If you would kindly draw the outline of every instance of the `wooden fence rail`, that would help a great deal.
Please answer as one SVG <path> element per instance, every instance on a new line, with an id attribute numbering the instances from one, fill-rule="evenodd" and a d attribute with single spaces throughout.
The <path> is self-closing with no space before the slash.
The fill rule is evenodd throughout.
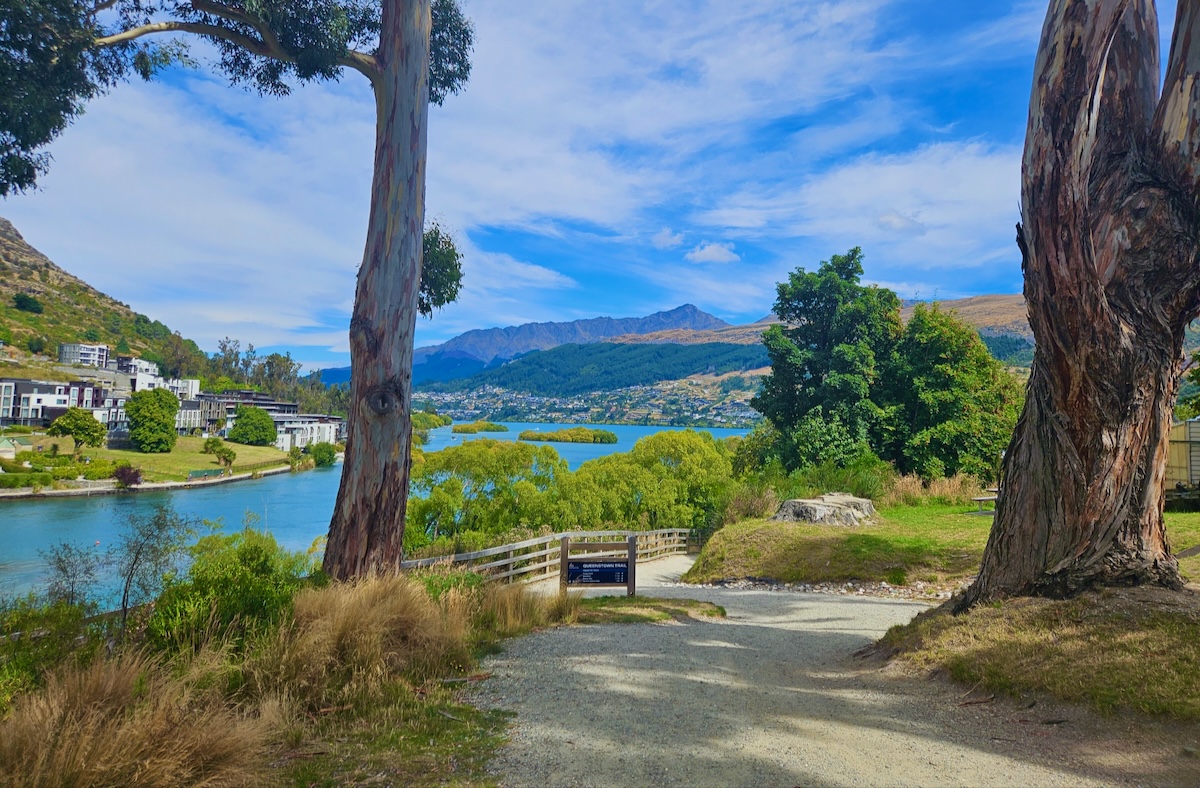
<path id="1" fill-rule="evenodd" d="M 446 564 L 486 574 L 492 579 L 508 583 L 534 581 L 557 576 L 559 572 L 561 538 L 569 537 L 573 547 L 581 547 L 590 542 L 599 543 L 595 551 L 574 555 L 573 558 L 595 558 L 625 556 L 625 550 L 600 549 L 613 541 L 613 537 L 626 538 L 637 535 L 637 562 L 641 563 L 669 555 L 687 552 L 691 532 L 687 529 L 666 529 L 654 531 L 586 531 L 561 533 L 461 554 L 404 561 L 401 568 L 406 569 Z"/>

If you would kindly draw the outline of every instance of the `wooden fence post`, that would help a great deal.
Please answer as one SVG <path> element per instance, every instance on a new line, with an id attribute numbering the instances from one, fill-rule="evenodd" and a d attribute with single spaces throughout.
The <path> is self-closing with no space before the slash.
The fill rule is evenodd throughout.
<path id="1" fill-rule="evenodd" d="M 569 548 L 570 537 L 564 537 L 561 539 L 560 556 L 559 560 L 560 564 L 560 588 L 564 593 L 567 587 Z"/>
<path id="2" fill-rule="evenodd" d="M 628 586 L 627 595 L 631 597 L 636 595 L 636 566 L 638 554 L 638 539 L 636 535 L 629 535 L 627 542 L 628 546 L 627 550 L 628 558 Z"/>

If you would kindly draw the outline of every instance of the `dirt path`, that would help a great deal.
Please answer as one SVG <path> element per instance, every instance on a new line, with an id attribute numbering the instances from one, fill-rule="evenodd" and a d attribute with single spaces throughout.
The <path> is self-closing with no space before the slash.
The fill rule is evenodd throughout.
<path id="1" fill-rule="evenodd" d="M 554 629 L 514 641 L 485 667 L 495 674 L 469 697 L 477 705 L 515 712 L 511 741 L 491 766 L 504 786 L 574 786 L 1017 785 L 1200 784 L 1200 762 L 1182 748 L 1197 731 L 1141 725 L 1135 730 L 1072 707 L 1004 701 L 963 706 L 964 689 L 939 681 L 917 680 L 856 662 L 850 655 L 896 623 L 905 622 L 925 606 L 879 599 L 770 591 L 654 587 L 674 580 L 690 564 L 678 557 L 638 567 L 641 594 L 696 598 L 725 606 L 728 620 Z"/>

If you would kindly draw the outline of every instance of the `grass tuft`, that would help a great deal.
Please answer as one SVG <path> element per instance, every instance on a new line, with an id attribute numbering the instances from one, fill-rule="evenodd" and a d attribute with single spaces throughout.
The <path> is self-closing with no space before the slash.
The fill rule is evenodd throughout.
<path id="1" fill-rule="evenodd" d="M 85 667 L 70 667 L 50 677 L 42 691 L 22 697 L 0 725 L 0 773 L 8 784 L 72 786 L 111 785 L 148 786 L 198 784 L 217 786 L 257 784 L 261 779 L 261 758 L 275 723 L 273 707 L 263 714 L 233 707 L 216 694 L 188 680 L 196 674 L 175 679 L 159 662 L 139 654 L 126 654 L 110 660 L 98 660 Z"/>
<path id="2" fill-rule="evenodd" d="M 906 625 L 891 628 L 880 643 L 900 660 L 926 670 L 944 669 L 954 680 L 1013 695 L 1028 692 L 1047 692 L 1062 700 L 1087 703 L 1102 713 L 1130 710 L 1191 720 L 1200 719 L 1200 600 L 1194 592 L 1181 593 L 1149 588 L 1093 591 L 1073 600 L 1015 599 L 977 609 L 956 617 L 937 610 L 924 613 Z"/>

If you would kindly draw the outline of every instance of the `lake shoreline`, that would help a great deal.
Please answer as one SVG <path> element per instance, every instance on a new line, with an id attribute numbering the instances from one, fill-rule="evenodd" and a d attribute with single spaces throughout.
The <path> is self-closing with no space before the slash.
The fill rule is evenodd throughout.
<path id="1" fill-rule="evenodd" d="M 290 465 L 283 465 L 278 467 L 227 476 L 180 482 L 149 482 L 126 488 L 112 486 L 97 488 L 77 488 L 58 490 L 42 490 L 24 489 L 0 492 L 0 501 L 8 499 L 23 500 L 104 496 L 148 492 L 156 492 L 209 487 L 249 480 L 292 471 Z"/>

